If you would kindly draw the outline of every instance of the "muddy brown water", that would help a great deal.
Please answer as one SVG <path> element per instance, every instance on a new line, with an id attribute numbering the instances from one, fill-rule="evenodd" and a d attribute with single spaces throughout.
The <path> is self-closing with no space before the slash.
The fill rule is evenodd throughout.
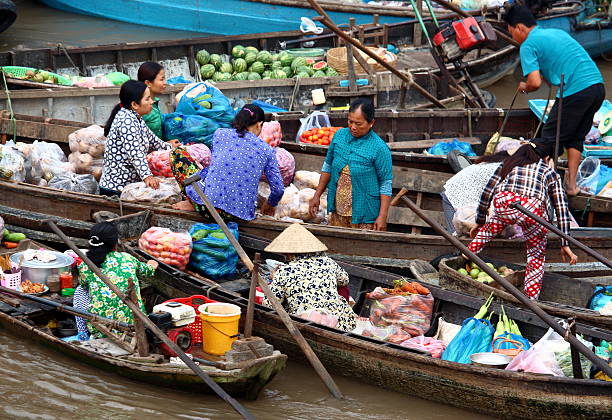
<path id="1" fill-rule="evenodd" d="M 235 417 L 234 412 L 218 398 L 167 389 L 131 381 L 73 361 L 42 346 L 34 345 L 23 338 L 0 331 L 0 419 L 111 419 L 115 420 L 149 418 L 212 419 Z M 309 366 L 298 364 L 290 361 L 286 369 L 274 379 L 256 402 L 244 402 L 245 407 L 259 418 L 266 419 L 448 419 L 482 419 L 487 418 L 467 411 L 366 385 L 338 375 L 333 375 L 348 400 L 340 402 L 331 398 Z M 51 9 L 33 0 L 17 1 L 19 17 L 15 24 L 0 36 L 0 49 L 27 47 L 44 47 L 62 42 L 66 45 L 78 46 L 163 39 L 178 39 L 204 35 L 203 34 L 146 27 L 67 13 Z M 509 106 L 517 81 L 511 74 L 489 89 L 497 96 L 498 106 Z M 598 63 L 607 82 L 612 82 L 612 63 L 600 59 Z M 519 97 L 516 106 L 526 106 L 529 98 L 546 98 L 547 90 Z"/>

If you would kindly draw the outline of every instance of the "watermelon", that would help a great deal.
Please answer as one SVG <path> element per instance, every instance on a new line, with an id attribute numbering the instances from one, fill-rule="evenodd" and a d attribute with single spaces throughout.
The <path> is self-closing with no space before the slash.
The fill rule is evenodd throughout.
<path id="1" fill-rule="evenodd" d="M 272 54 L 272 61 L 275 62 L 279 61 L 279 54 Z"/>
<path id="2" fill-rule="evenodd" d="M 297 72 L 304 72 L 308 73 L 311 78 L 314 73 L 314 71 L 311 67 L 307 66 L 301 66 L 297 68 Z"/>
<path id="3" fill-rule="evenodd" d="M 249 67 L 249 72 L 253 72 L 261 74 L 264 72 L 264 65 L 262 62 L 256 61 Z"/>
<path id="4" fill-rule="evenodd" d="M 233 66 L 234 70 L 238 73 L 245 72 L 247 69 L 247 63 L 244 59 L 240 58 L 239 58 L 234 61 Z"/>
<path id="5" fill-rule="evenodd" d="M 313 64 L 312 67 L 315 71 L 319 70 L 323 70 L 327 67 L 327 63 L 324 61 L 320 61 L 318 62 Z"/>
<path id="6" fill-rule="evenodd" d="M 296 74 L 296 77 L 301 78 L 309 78 L 310 76 L 308 72 L 301 71 Z"/>
<path id="7" fill-rule="evenodd" d="M 271 64 L 272 62 L 272 55 L 267 51 L 260 51 L 257 55 L 257 61 L 259 61 L 263 63 L 264 64 Z"/>
<path id="8" fill-rule="evenodd" d="M 202 78 L 202 79 L 206 80 L 212 78 L 215 73 L 215 66 L 212 64 L 206 64 L 201 66 L 200 70 L 200 74 Z"/>
<path id="9" fill-rule="evenodd" d="M 290 66 L 286 66 L 281 69 L 286 73 L 287 77 L 292 77 L 293 73 Z"/>
<path id="10" fill-rule="evenodd" d="M 204 49 L 199 51 L 198 51 L 196 55 L 196 60 L 200 66 L 202 66 L 208 64 L 210 60 L 210 54 Z"/>
<path id="11" fill-rule="evenodd" d="M 237 45 L 233 47 L 231 53 L 234 58 L 242 58 L 245 56 L 246 52 L 245 48 L 244 47 L 240 45 Z"/>
<path id="12" fill-rule="evenodd" d="M 249 74 L 249 73 L 245 71 L 245 72 L 236 73 L 234 76 L 234 80 L 248 80 Z"/>
<path id="13" fill-rule="evenodd" d="M 340 75 L 338 73 L 333 67 L 329 66 L 328 66 L 325 71 L 327 76 L 330 77 L 336 76 Z"/>
<path id="14" fill-rule="evenodd" d="M 294 72 L 300 67 L 306 66 L 306 62 L 305 58 L 301 57 L 296 57 L 292 62 L 290 66 Z"/>
<path id="15" fill-rule="evenodd" d="M 312 77 L 325 77 L 327 76 L 325 72 L 321 70 L 316 70 L 318 71 L 315 71 Z"/>
<path id="16" fill-rule="evenodd" d="M 216 82 L 221 80 L 223 77 L 223 73 L 219 72 L 215 72 L 212 78 L 212 80 Z"/>
<path id="17" fill-rule="evenodd" d="M 309 65 L 310 66 L 314 65 L 316 61 L 314 59 L 310 58 L 306 58 L 305 61 L 306 61 L 306 65 Z"/>
<path id="18" fill-rule="evenodd" d="M 219 71 L 223 73 L 233 73 L 234 70 L 232 65 L 233 64 L 224 62 L 224 64 L 223 62 L 219 68 Z"/>
<path id="19" fill-rule="evenodd" d="M 260 51 L 255 47 L 251 46 L 247 46 L 245 49 L 246 53 L 252 52 L 256 54 Z"/>
<path id="20" fill-rule="evenodd" d="M 273 70 L 279 70 L 283 67 L 281 62 L 279 61 L 274 61 L 273 63 L 272 61 L 271 68 Z"/>
<path id="21" fill-rule="evenodd" d="M 222 64 L 220 55 L 216 54 L 211 54 L 210 57 L 209 63 L 212 64 L 218 69 L 220 66 Z"/>
<path id="22" fill-rule="evenodd" d="M 244 58 L 248 66 L 249 65 L 250 65 L 256 61 L 257 61 L 257 53 L 253 52 L 247 52 Z"/>
<path id="23" fill-rule="evenodd" d="M 271 76 L 272 79 L 282 79 L 287 78 L 287 74 L 283 71 L 279 69 L 275 69 L 277 70 L 273 70 Z"/>
<path id="24" fill-rule="evenodd" d="M 258 73 L 254 72 L 250 72 L 248 75 L 248 80 L 259 80 L 261 79 L 261 75 Z"/>
<path id="25" fill-rule="evenodd" d="M 228 72 L 222 72 L 221 79 L 218 81 L 231 81 L 232 79 L 232 74 Z"/>
<path id="26" fill-rule="evenodd" d="M 272 71 L 270 70 L 265 70 L 262 74 L 262 75 L 264 79 L 269 78 L 267 79 L 271 78 L 272 74 Z"/>
<path id="27" fill-rule="evenodd" d="M 272 78 L 268 76 L 265 77 L 263 77 L 262 80 L 269 80 Z"/>
<path id="28" fill-rule="evenodd" d="M 279 54 L 279 61 L 282 63 L 283 67 L 291 66 L 292 61 L 293 63 L 294 57 L 289 53 L 284 51 Z"/>

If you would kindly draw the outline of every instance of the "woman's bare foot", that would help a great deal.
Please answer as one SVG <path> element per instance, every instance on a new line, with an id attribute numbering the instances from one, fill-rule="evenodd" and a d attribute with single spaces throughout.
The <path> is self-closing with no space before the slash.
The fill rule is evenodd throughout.
<path id="1" fill-rule="evenodd" d="M 195 210 L 192 204 L 189 200 L 184 200 L 179 202 L 172 205 L 172 208 L 177 210 L 188 211 L 195 211 Z"/>

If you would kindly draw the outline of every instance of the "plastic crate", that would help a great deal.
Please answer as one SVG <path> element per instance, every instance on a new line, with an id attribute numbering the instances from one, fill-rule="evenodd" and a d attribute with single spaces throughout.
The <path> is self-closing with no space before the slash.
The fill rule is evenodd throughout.
<path id="1" fill-rule="evenodd" d="M 608 159 L 612 158 L 612 147 L 609 149 L 604 149 L 600 147 L 606 144 L 599 144 L 597 145 L 584 145 L 582 156 L 583 157 L 605 158 Z"/>
<path id="2" fill-rule="evenodd" d="M 218 302 L 201 295 L 194 295 L 186 298 L 177 298 L 168 300 L 164 302 L 176 302 L 188 305 L 194 308 L 196 315 L 196 320 L 192 323 L 185 326 L 185 327 L 191 334 L 193 343 L 203 343 L 202 334 L 202 322 L 199 316 L 200 314 L 198 307 L 203 304 L 209 303 L 213 303 Z"/>
<path id="3" fill-rule="evenodd" d="M 27 71 L 42 71 L 34 68 L 15 66 L 4 66 L 0 68 L 6 73 L 10 73 L 16 77 L 21 79 L 25 77 Z M 58 84 L 67 86 L 71 86 L 73 85 L 72 81 L 58 74 L 52 72 L 46 71 L 51 75 L 56 77 L 58 81 Z"/>
<path id="4" fill-rule="evenodd" d="M 529 107 L 533 113 L 537 116 L 538 119 L 542 119 L 542 115 L 543 115 L 546 104 L 546 99 L 533 99 L 528 101 Z M 605 99 L 598 111 L 603 117 L 608 111 L 612 110 L 612 103 Z M 548 112 L 551 110 L 554 100 L 551 99 L 551 103 L 549 107 Z M 546 122 L 548 115 L 547 115 L 543 122 Z"/>

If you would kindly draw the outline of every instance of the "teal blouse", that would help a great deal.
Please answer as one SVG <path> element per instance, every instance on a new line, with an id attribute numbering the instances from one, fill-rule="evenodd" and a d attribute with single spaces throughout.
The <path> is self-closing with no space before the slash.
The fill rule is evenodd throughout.
<path id="1" fill-rule="evenodd" d="M 160 139 L 164 139 L 163 134 L 163 116 L 159 107 L 159 98 L 154 98 L 155 102 L 153 103 L 152 110 L 149 114 L 143 115 L 142 118 L 151 131 Z"/>
<path id="2" fill-rule="evenodd" d="M 335 196 L 339 177 L 343 168 L 349 164 L 352 182 L 352 224 L 367 223 L 374 223 L 380 211 L 380 195 L 386 195 L 391 196 L 392 172 L 392 164 L 391 153 L 385 142 L 372 130 L 364 136 L 359 138 L 353 137 L 348 128 L 344 128 L 336 132 L 329 147 L 322 171 L 330 173 L 330 181 L 328 187 L 328 196 L 327 203 L 329 212 L 335 212 Z"/>

